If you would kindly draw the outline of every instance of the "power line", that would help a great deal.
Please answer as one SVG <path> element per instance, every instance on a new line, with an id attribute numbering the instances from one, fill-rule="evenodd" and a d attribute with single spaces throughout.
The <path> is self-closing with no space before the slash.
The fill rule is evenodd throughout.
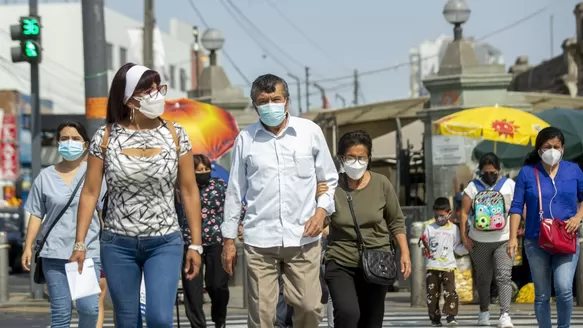
<path id="1" fill-rule="evenodd" d="M 251 83 L 244 73 L 242 71 L 235 62 L 229 55 L 226 50 L 227 49 L 222 48 L 222 53 L 232 66 L 246 83 L 247 85 L 251 85 Z M 189 5 L 190 3 L 191 7 L 204 27 L 208 29 L 209 25 L 204 18 L 204 17 L 200 11 L 196 6 L 194 2 L 194 0 L 189 0 Z"/>
<path id="2" fill-rule="evenodd" d="M 287 59 L 297 65 L 303 68 L 306 66 L 290 55 L 284 50 L 275 42 L 273 41 L 245 15 L 240 8 L 235 5 L 232 0 L 224 0 L 234 9 L 237 14 L 247 22 L 249 26 L 253 28 L 256 32 L 258 36 L 267 41 Z M 254 39 L 252 35 L 249 36 Z"/>
<path id="3" fill-rule="evenodd" d="M 346 69 L 351 70 L 342 63 L 335 58 L 330 55 L 319 43 L 315 41 L 297 25 L 283 12 L 277 7 L 273 0 L 266 0 L 266 3 L 281 16 L 284 20 L 310 43 L 329 59 L 336 62 Z"/>
<path id="4" fill-rule="evenodd" d="M 486 35 L 476 39 L 476 41 L 482 41 L 495 35 L 499 34 L 515 27 L 539 15 L 548 9 L 552 5 L 548 5 L 528 15 L 523 17 L 516 21 L 503 27 L 486 34 Z M 403 62 L 392 66 L 366 71 L 359 71 L 359 76 L 363 76 L 372 75 L 384 72 L 398 69 L 402 67 L 409 66 L 411 62 Z M 348 79 L 352 79 L 354 75 L 344 75 L 346 76 L 341 76 L 322 79 L 313 82 L 320 83 L 329 82 L 343 80 Z M 428 56 L 419 59 L 420 63 L 424 61 L 438 57 L 438 53 L 434 55 Z"/>
<path id="5" fill-rule="evenodd" d="M 269 51 L 261 44 L 257 38 L 253 37 L 252 33 L 249 31 L 247 26 L 240 20 L 229 6 L 225 2 L 221 0 L 220 3 L 226 10 L 227 12 L 233 19 L 242 29 L 258 47 L 276 63 L 282 67 L 286 72 L 291 72 L 290 68 L 286 65 L 276 56 Z"/>

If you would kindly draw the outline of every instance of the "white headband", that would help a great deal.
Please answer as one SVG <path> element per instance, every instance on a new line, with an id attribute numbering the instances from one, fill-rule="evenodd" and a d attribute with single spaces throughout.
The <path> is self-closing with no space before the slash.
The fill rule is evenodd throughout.
<path id="1" fill-rule="evenodd" d="M 128 101 L 133 94 L 137 85 L 141 78 L 144 73 L 150 69 L 144 66 L 140 65 L 135 65 L 128 70 L 126 74 L 126 82 L 124 96 L 124 105 Z"/>

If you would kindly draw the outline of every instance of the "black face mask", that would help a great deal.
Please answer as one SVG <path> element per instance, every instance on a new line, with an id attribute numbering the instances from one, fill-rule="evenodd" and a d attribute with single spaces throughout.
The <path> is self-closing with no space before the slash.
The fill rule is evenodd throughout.
<path id="1" fill-rule="evenodd" d="M 211 173 L 209 172 L 205 173 L 197 173 L 196 176 L 196 180 L 197 184 L 201 186 L 208 185 L 209 182 L 211 177 Z"/>
<path id="2" fill-rule="evenodd" d="M 497 182 L 498 178 L 498 173 L 496 172 L 485 172 L 481 174 L 481 179 L 487 184 L 491 186 L 492 186 Z"/>

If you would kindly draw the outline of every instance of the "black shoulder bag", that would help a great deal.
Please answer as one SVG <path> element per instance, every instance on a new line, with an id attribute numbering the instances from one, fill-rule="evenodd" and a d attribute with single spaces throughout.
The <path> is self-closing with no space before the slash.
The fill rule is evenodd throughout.
<path id="1" fill-rule="evenodd" d="M 34 283 L 41 284 L 45 283 L 45 279 L 42 267 L 42 258 L 39 256 L 42 250 L 51 231 L 56 225 L 70 206 L 78 191 L 85 179 L 85 173 L 77 184 L 72 194 L 66 204 L 49 227 L 47 231 L 41 241 L 37 245 L 35 251 L 34 260 L 35 264 L 34 279 Z"/>
<path id="2" fill-rule="evenodd" d="M 346 182 L 346 189 L 347 199 L 357 237 L 358 238 L 357 242 L 360 254 L 360 258 L 361 264 L 366 281 L 372 284 L 376 284 L 386 286 L 392 286 L 397 278 L 397 271 L 395 259 L 395 252 L 391 245 L 391 250 L 387 252 L 374 249 L 366 248 L 354 210 L 351 191 L 348 190 L 348 185 Z"/>

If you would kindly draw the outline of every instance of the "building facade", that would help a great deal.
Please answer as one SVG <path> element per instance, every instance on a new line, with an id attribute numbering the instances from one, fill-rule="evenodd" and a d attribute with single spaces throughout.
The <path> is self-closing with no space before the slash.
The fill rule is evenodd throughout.
<path id="1" fill-rule="evenodd" d="M 409 98 L 428 96 L 429 94 L 423 85 L 422 81 L 427 77 L 436 74 L 439 70 L 439 66 L 444 56 L 447 46 L 454 38 L 447 35 L 442 35 L 434 40 L 423 41 L 417 48 L 413 48 L 409 50 L 410 73 L 410 83 Z M 473 42 L 474 50 L 480 64 L 504 64 L 504 58 L 502 52 L 488 43 L 474 42 L 471 37 L 467 39 Z"/>
<path id="2" fill-rule="evenodd" d="M 85 109 L 83 37 L 81 2 L 39 2 L 39 15 L 41 16 L 43 57 L 40 65 L 41 97 L 52 101 L 54 114 L 83 114 Z M 187 97 L 187 91 L 192 89 L 192 51 L 193 47 L 192 26 L 172 18 L 167 32 L 155 32 L 159 37 L 156 41 L 162 50 L 163 66 L 155 68 L 162 71 L 163 78 L 168 86 L 168 99 Z M 10 25 L 17 24 L 20 16 L 28 15 L 28 4 L 20 2 L 16 4 L 2 2 L 0 6 L 0 67 L 0 89 L 17 90 L 26 94 L 30 93 L 29 67 L 28 63 L 11 63 L 10 48 L 19 45 L 10 39 Z M 135 51 L 135 32 L 143 27 L 142 22 L 105 7 L 105 21 L 107 74 L 110 83 L 118 68 L 127 62 L 141 62 L 140 50 Z"/>

